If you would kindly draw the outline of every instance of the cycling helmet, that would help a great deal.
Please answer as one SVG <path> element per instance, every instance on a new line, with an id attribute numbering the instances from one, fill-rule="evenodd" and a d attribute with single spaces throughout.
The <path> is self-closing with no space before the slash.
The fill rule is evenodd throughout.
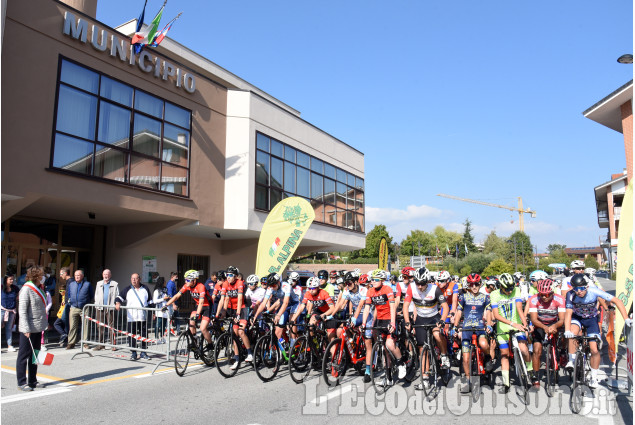
<path id="1" fill-rule="evenodd" d="M 198 271 L 194 270 L 189 270 L 185 272 L 184 277 L 186 279 L 198 279 L 199 275 Z"/>
<path id="2" fill-rule="evenodd" d="M 570 265 L 570 269 L 583 268 L 585 268 L 585 264 L 584 261 L 580 260 L 573 260 Z"/>
<path id="3" fill-rule="evenodd" d="M 385 276 L 383 270 L 379 269 L 374 269 L 370 274 L 371 281 L 372 280 L 379 279 L 383 281 L 384 279 L 385 281 Z"/>
<path id="4" fill-rule="evenodd" d="M 320 279 L 317 277 L 312 277 L 308 279 L 307 284 L 307 289 L 314 289 L 319 288 L 320 284 Z"/>
<path id="5" fill-rule="evenodd" d="M 260 278 L 260 282 L 262 286 L 266 286 L 267 284 L 267 277 L 269 276 L 262 276 L 264 277 Z"/>
<path id="6" fill-rule="evenodd" d="M 344 280 L 347 282 L 351 281 L 354 282 L 357 280 L 353 273 L 354 272 L 347 272 L 344 277 Z"/>
<path id="7" fill-rule="evenodd" d="M 414 276 L 415 270 L 413 267 L 407 266 L 408 267 L 404 267 L 401 271 L 401 274 L 404 278 L 405 277 L 409 278 Z"/>
<path id="8" fill-rule="evenodd" d="M 254 274 L 252 274 L 247 277 L 246 281 L 249 286 L 258 284 L 259 280 L 260 280 L 258 276 Z"/>
<path id="9" fill-rule="evenodd" d="M 459 282 L 460 279 L 458 275 L 454 275 L 453 274 L 452 279 L 454 282 Z"/>
<path id="10" fill-rule="evenodd" d="M 488 286 L 494 286 L 497 290 L 499 287 L 499 279 L 495 276 L 491 276 L 488 280 L 486 284 Z"/>
<path id="11" fill-rule="evenodd" d="M 404 276 L 400 274 L 397 278 L 398 283 L 399 282 L 403 282 L 404 281 L 403 277 Z"/>
<path id="12" fill-rule="evenodd" d="M 267 285 L 270 286 L 277 284 L 280 282 L 280 275 L 276 273 L 270 273 L 267 277 Z"/>
<path id="13" fill-rule="evenodd" d="M 226 275 L 224 270 L 219 270 L 216 274 L 218 279 L 223 281 L 226 280 Z"/>
<path id="14" fill-rule="evenodd" d="M 466 278 L 465 276 L 461 278 L 459 284 L 459 289 L 466 289 L 467 287 L 467 276 Z"/>
<path id="15" fill-rule="evenodd" d="M 472 273 L 467 276 L 467 284 L 469 287 L 474 286 L 481 286 L 482 282 L 480 281 L 482 280 L 480 275 L 476 273 Z"/>
<path id="16" fill-rule="evenodd" d="M 451 277 L 448 271 L 443 270 L 438 273 L 436 280 L 439 282 L 443 281 L 444 282 L 449 281 Z"/>
<path id="17" fill-rule="evenodd" d="M 320 279 L 327 280 L 329 276 L 328 272 L 325 270 L 322 270 L 318 271 L 317 277 Z"/>
<path id="18" fill-rule="evenodd" d="M 288 276 L 289 276 L 289 280 L 296 281 L 298 281 L 300 278 L 299 273 L 293 271 L 291 272 L 290 272 Z"/>
<path id="19" fill-rule="evenodd" d="M 589 285 L 589 281 L 588 277 L 583 274 L 576 274 L 571 278 L 570 283 L 573 288 L 578 287 L 584 287 Z"/>
<path id="20" fill-rule="evenodd" d="M 358 278 L 361 274 L 361 270 L 358 268 L 357 268 L 352 271 L 352 272 L 354 276 Z"/>
<path id="21" fill-rule="evenodd" d="M 238 268 L 232 266 L 228 266 L 226 270 L 226 274 L 233 274 L 235 277 L 239 272 Z"/>
<path id="22" fill-rule="evenodd" d="M 591 276 L 595 274 L 596 273 L 596 269 L 592 268 L 589 267 L 584 270 L 585 273 Z"/>
<path id="23" fill-rule="evenodd" d="M 514 280 L 510 274 L 508 273 L 502 273 L 504 274 L 500 275 L 499 280 L 500 288 L 505 290 L 509 290 L 514 288 L 515 286 Z"/>
<path id="24" fill-rule="evenodd" d="M 361 274 L 359 278 L 359 283 L 362 284 L 366 284 L 368 283 L 369 275 L 367 274 Z"/>
<path id="25" fill-rule="evenodd" d="M 414 271 L 414 276 L 413 276 L 416 283 L 426 283 L 429 281 L 430 277 L 429 271 L 424 267 L 422 267 Z"/>
<path id="26" fill-rule="evenodd" d="M 518 271 L 519 272 L 516 272 L 512 275 L 516 278 L 520 279 L 522 277 L 522 273 Z"/>
<path id="27" fill-rule="evenodd" d="M 541 270 L 535 270 L 530 274 L 529 279 L 532 282 L 537 282 L 537 281 L 546 279 L 549 277 L 547 273 Z"/>
<path id="28" fill-rule="evenodd" d="M 539 294 L 547 295 L 553 293 L 553 284 L 554 284 L 553 280 L 552 280 L 548 278 L 547 279 L 543 279 L 537 282 L 537 289 Z"/>

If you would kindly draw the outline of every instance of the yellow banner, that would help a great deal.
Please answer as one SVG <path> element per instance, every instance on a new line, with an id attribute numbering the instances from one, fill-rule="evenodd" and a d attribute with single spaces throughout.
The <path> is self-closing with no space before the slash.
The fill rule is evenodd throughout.
<path id="1" fill-rule="evenodd" d="M 388 265 L 388 252 L 387 241 L 385 237 L 382 237 L 380 241 L 379 252 L 378 268 L 382 270 L 388 270 L 387 263 Z"/>
<path id="2" fill-rule="evenodd" d="M 258 276 L 263 277 L 270 273 L 282 273 L 315 217 L 314 209 L 308 201 L 299 197 L 290 197 L 281 201 L 270 211 L 264 224 L 259 239 L 255 272 Z"/>
<path id="3" fill-rule="evenodd" d="M 616 290 L 616 297 L 624 303 L 627 312 L 629 311 L 633 300 L 633 228 L 633 183 L 631 182 L 628 186 L 623 200 L 619 228 L 617 259 Z M 616 313 L 615 332 L 615 349 L 617 353 L 617 346 L 624 327 L 624 319 L 620 314 Z"/>

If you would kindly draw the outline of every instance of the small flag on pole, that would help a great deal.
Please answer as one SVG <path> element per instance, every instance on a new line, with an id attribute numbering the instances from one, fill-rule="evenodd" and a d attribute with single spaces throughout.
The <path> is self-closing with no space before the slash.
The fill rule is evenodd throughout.
<path id="1" fill-rule="evenodd" d="M 438 256 L 440 253 L 440 251 L 437 244 L 436 247 L 436 252 Z"/>
<path id="2" fill-rule="evenodd" d="M 145 45 L 149 44 L 153 41 L 158 30 L 158 26 L 160 22 L 165 5 L 168 1 L 166 0 L 161 8 L 148 27 L 145 31 L 137 31 L 132 38 L 131 43 L 135 49 L 135 54 L 139 54 Z M 137 24 L 139 29 L 139 22 L 138 24 Z M 145 5 L 144 10 L 145 12 Z"/>
<path id="3" fill-rule="evenodd" d="M 450 254 L 451 253 L 448 245 L 446 243 L 446 250 L 447 254 Z"/>
<path id="4" fill-rule="evenodd" d="M 45 365 L 47 366 L 52 364 L 54 357 L 54 355 L 48 352 L 46 352 L 39 350 L 34 350 L 33 353 L 32 363 L 34 364 Z"/>
<path id="5" fill-rule="evenodd" d="M 469 252 L 466 244 L 464 244 L 466 256 L 467 256 Z"/>
<path id="6" fill-rule="evenodd" d="M 176 17 L 171 20 L 159 33 L 157 33 L 152 41 L 149 45 L 151 47 L 157 47 L 165 37 L 173 24 L 181 15 L 183 13 L 179 13 Z"/>

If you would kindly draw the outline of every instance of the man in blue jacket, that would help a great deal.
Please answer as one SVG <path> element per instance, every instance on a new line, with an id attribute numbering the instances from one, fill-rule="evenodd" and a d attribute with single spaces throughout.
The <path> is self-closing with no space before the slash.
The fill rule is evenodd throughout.
<path id="1" fill-rule="evenodd" d="M 82 318 L 81 316 L 83 307 L 92 302 L 94 295 L 91 283 L 85 280 L 83 271 L 77 270 L 74 274 L 74 281 L 71 281 L 67 289 L 68 305 L 70 305 L 68 343 L 66 349 L 73 349 L 78 340 L 78 333 Z M 84 326 L 83 333 L 83 339 L 88 340 L 88 326 Z M 83 348 L 87 349 L 90 347 L 86 343 Z"/>

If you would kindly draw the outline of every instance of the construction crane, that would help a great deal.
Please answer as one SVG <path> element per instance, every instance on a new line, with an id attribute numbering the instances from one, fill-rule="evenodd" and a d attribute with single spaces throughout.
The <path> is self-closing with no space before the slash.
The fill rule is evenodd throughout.
<path id="1" fill-rule="evenodd" d="M 531 214 L 532 219 L 536 217 L 536 212 L 529 209 L 531 208 L 523 209 L 522 198 L 518 196 L 518 208 L 508 206 L 485 202 L 481 201 L 458 197 L 450 195 L 444 194 L 437 194 L 437 196 L 443 197 L 451 199 L 483 205 L 488 206 L 506 209 L 511 211 L 515 211 L 519 213 L 520 232 L 524 232 L 524 214 Z"/>

